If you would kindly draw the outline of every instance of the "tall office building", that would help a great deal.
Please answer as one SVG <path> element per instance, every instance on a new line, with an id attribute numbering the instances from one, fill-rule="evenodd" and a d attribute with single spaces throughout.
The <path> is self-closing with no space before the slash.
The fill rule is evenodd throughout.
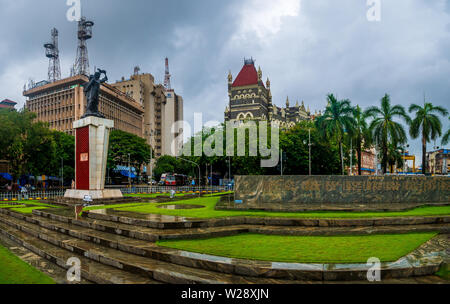
<path id="1" fill-rule="evenodd" d="M 143 136 L 154 149 L 156 158 L 165 155 L 175 156 L 177 150 L 181 148 L 183 131 L 180 127 L 172 133 L 172 127 L 176 121 L 183 121 L 183 98 L 176 94 L 174 90 L 166 89 L 162 84 L 155 84 L 153 75 L 146 73 L 139 73 L 139 69 L 135 68 L 134 74 L 128 79 L 122 78 L 122 80 L 111 85 L 116 88 L 139 103 L 144 108 L 143 123 Z"/>

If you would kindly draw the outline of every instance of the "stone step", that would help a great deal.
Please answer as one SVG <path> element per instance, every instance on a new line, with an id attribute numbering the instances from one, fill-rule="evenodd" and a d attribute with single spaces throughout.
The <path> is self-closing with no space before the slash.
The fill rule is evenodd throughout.
<path id="1" fill-rule="evenodd" d="M 82 255 L 66 250 L 42 240 L 32 235 L 19 230 L 2 222 L 0 225 L 0 233 L 5 237 L 10 239 L 19 245 L 24 247 L 42 257 L 64 269 L 68 269 L 71 267 L 66 265 L 68 259 L 74 257 L 79 259 L 81 263 L 81 274 L 82 278 L 94 283 L 103 284 L 157 284 L 157 282 L 145 276 L 140 275 L 127 272 L 115 268 L 92 260 L 87 258 Z"/>
<path id="2" fill-rule="evenodd" d="M 199 228 L 171 229 L 161 229 L 149 228 L 104 220 L 96 220 L 86 217 L 78 219 L 74 217 L 57 215 L 41 210 L 36 210 L 35 215 L 64 223 L 70 223 L 78 226 L 137 239 L 155 242 L 158 240 L 208 238 L 234 235 L 240 233 L 254 233 L 284 235 L 309 236 L 320 235 L 352 235 L 383 234 L 392 233 L 397 234 L 415 232 L 429 232 L 450 233 L 450 223 L 432 224 L 403 225 L 339 227 L 292 226 L 294 227 L 278 226 L 252 225 L 239 225 Z"/>
<path id="3" fill-rule="evenodd" d="M 226 236 L 235 235 L 235 234 L 249 232 L 250 225 L 221 226 L 219 227 L 172 229 L 161 229 L 139 226 L 104 220 L 98 220 L 85 217 L 76 219 L 74 216 L 65 216 L 47 212 L 40 210 L 34 210 L 33 215 L 36 219 L 41 218 L 45 218 L 51 221 L 76 225 L 76 226 L 88 228 L 99 231 L 106 232 L 140 240 L 155 242 L 159 240 L 178 239 L 178 238 L 189 239 Z"/>
<path id="4" fill-rule="evenodd" d="M 288 226 L 289 227 L 364 227 L 395 225 L 401 226 L 406 225 L 412 225 L 439 224 L 450 223 L 450 216 L 446 215 L 442 216 L 402 217 L 357 218 L 353 219 L 337 218 L 333 218 L 329 219 L 325 218 L 319 219 L 297 218 L 254 217 L 245 216 L 241 217 L 214 218 L 206 219 L 191 219 L 179 217 L 155 214 L 145 214 L 135 213 L 111 209 L 104 210 L 84 211 L 84 216 L 92 219 L 122 223 L 139 226 L 162 229 L 177 229 L 218 227 L 238 225 Z"/>
<path id="5" fill-rule="evenodd" d="M 120 270 L 140 275 L 144 277 L 148 277 L 156 281 L 167 283 L 182 284 L 291 284 L 305 283 L 305 281 L 275 280 L 277 279 L 249 277 L 233 275 L 198 269 L 188 267 L 169 263 L 124 252 L 87 241 L 79 239 L 46 229 L 37 225 L 16 218 L 0 215 L 0 225 L 4 226 L 7 225 L 21 232 L 42 240 L 66 250 L 71 255 L 74 253 L 105 265 L 114 267 Z"/>
<path id="6" fill-rule="evenodd" d="M 56 231 L 70 236 L 69 240 L 74 238 L 120 251 L 164 262 L 211 271 L 253 277 L 271 278 L 297 280 L 324 280 L 347 279 L 356 280 L 363 279 L 367 272 L 367 265 L 306 264 L 284 263 L 275 263 L 225 258 L 187 252 L 168 248 L 160 247 L 153 243 L 124 237 L 81 227 L 41 218 L 24 217 L 20 215 L 15 215 L 22 218 L 24 229 L 32 230 L 34 226 L 39 226 L 39 231 L 46 231 L 54 236 Z M 423 268 L 429 267 L 424 274 L 432 274 L 439 266 L 439 262 L 421 265 L 416 269 L 405 259 L 401 264 L 385 263 L 383 270 L 383 278 L 391 278 L 406 277 L 423 272 Z M 306 231 L 303 235 L 311 235 L 311 231 Z M 272 227 L 263 227 L 260 229 L 269 229 Z M 392 229 L 399 229 L 395 225 Z M 87 249 L 90 245 L 84 244 Z M 309 230 L 314 228 L 303 228 Z M 64 239 L 64 235 L 59 237 Z"/>

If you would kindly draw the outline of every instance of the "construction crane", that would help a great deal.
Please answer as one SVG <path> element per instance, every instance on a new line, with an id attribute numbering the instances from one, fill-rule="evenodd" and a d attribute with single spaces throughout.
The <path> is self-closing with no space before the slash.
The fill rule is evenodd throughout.
<path id="1" fill-rule="evenodd" d="M 48 79 L 49 82 L 53 82 L 57 81 L 61 79 L 61 74 L 59 54 L 58 37 L 58 31 L 55 27 L 51 31 L 51 42 L 44 44 L 45 52 L 47 58 L 49 58 Z"/>

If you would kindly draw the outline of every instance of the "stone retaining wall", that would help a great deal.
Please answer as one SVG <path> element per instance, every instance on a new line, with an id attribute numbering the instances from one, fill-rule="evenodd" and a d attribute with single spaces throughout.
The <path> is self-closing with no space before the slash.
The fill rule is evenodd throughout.
<path id="1" fill-rule="evenodd" d="M 374 204 L 399 203 L 450 203 L 449 197 L 450 193 L 450 177 L 419 177 L 397 176 L 269 176 L 236 176 L 235 200 L 242 200 L 238 207 L 263 209 L 270 208 L 275 204 L 281 209 L 287 210 L 295 208 L 296 204 Z"/>

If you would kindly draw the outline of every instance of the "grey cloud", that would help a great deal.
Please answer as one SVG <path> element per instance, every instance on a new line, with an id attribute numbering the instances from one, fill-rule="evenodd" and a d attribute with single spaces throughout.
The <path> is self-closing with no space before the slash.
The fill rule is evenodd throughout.
<path id="1" fill-rule="evenodd" d="M 162 82 L 164 70 L 164 57 L 170 57 L 173 86 L 185 99 L 185 119 L 192 121 L 194 111 L 203 112 L 205 120 L 223 120 L 223 111 L 227 103 L 226 78 L 229 69 L 236 76 L 243 64 L 243 57 L 254 57 L 263 70 L 265 77 L 270 76 L 275 104 L 283 105 L 288 94 L 291 100 L 301 99 L 314 110 L 324 109 L 326 93 L 334 92 L 341 98 L 348 98 L 364 107 L 377 103 L 384 93 L 390 93 L 394 102 L 407 106 L 412 102 L 421 103 L 424 91 L 432 102 L 449 108 L 450 84 L 450 38 L 450 1 L 404 0 L 388 1 L 382 0 L 382 22 L 373 24 L 366 20 L 367 8 L 363 0 L 302 0 L 299 17 L 282 16 L 280 30 L 275 36 L 268 35 L 262 40 L 248 32 L 245 41 L 232 40 L 236 33 L 245 31 L 240 13 L 244 8 L 251 12 L 264 7 L 274 1 L 222 1 L 200 0 L 183 1 L 113 0 L 82 0 L 84 14 L 95 21 L 94 38 L 88 42 L 91 67 L 98 66 L 109 71 L 111 82 L 130 75 L 134 66 L 139 65 L 142 71 L 151 73 Z M 76 51 L 76 24 L 68 22 L 65 17 L 67 7 L 64 0 L 0 0 L 0 37 L 1 41 L 0 78 L 8 80 L 8 88 L 0 83 L 1 98 L 12 98 L 24 104 L 21 89 L 29 74 L 39 80 L 46 78 L 47 64 L 42 44 L 49 39 L 51 27 L 59 28 L 63 75 L 67 76 Z M 21 70 L 21 78 L 12 84 L 7 74 L 16 67 Z M 416 141 L 412 143 L 416 154 L 421 155 Z"/>

